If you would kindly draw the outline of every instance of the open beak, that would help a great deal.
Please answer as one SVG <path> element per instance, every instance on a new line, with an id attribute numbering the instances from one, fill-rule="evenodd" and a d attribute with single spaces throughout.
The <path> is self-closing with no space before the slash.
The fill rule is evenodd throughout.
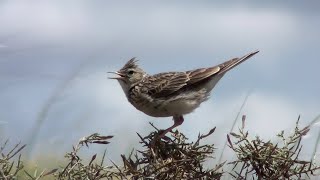
<path id="1" fill-rule="evenodd" d="M 107 78 L 112 79 L 123 80 L 125 78 L 124 74 L 120 73 L 116 71 L 117 72 L 108 72 L 106 73 L 110 73 L 118 75 L 117 77 L 109 77 Z"/>

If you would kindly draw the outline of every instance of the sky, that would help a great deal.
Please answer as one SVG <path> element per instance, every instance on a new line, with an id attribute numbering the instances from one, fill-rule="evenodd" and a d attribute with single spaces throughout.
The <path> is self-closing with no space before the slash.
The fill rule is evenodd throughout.
<path id="1" fill-rule="evenodd" d="M 235 57 L 239 57 L 256 50 L 261 51 L 252 58 L 226 74 L 213 91 L 211 98 L 192 113 L 185 116 L 185 122 L 178 129 L 194 141 L 199 132 L 205 133 L 216 126 L 216 133 L 206 142 L 215 143 L 218 150 L 222 148 L 232 124 L 246 96 L 249 96 L 239 116 L 247 115 L 246 128 L 254 135 L 258 135 L 265 139 L 274 138 L 275 134 L 283 130 L 291 132 L 299 115 L 301 127 L 307 125 L 320 114 L 319 52 L 320 42 L 320 4 L 316 1 L 301 3 L 297 1 L 239 1 L 231 3 L 208 1 L 195 2 L 189 1 L 122 1 L 22 1 L 2 0 L 0 4 L 0 127 L 1 142 L 10 137 L 12 143 L 20 141 L 29 144 L 30 159 L 40 155 L 54 154 L 60 157 L 80 138 L 95 132 L 105 135 L 114 135 L 108 150 L 108 156 L 115 161 L 120 160 L 119 153 L 126 154 L 133 148 L 139 149 L 137 132 L 146 135 L 153 130 L 148 123 L 152 121 L 158 128 L 166 128 L 172 125 L 172 118 L 158 118 L 150 117 L 135 109 L 127 100 L 118 82 L 107 79 L 107 71 L 117 71 L 132 57 L 139 59 L 139 65 L 150 74 L 168 71 L 182 71 L 212 66 Z M 319 123 L 312 127 L 308 136 L 303 139 L 306 149 L 302 155 L 309 158 L 320 128 Z M 89 151 L 103 151 L 105 147 L 96 149 L 92 147 Z M 232 155 L 228 154 L 225 158 L 230 159 Z"/>

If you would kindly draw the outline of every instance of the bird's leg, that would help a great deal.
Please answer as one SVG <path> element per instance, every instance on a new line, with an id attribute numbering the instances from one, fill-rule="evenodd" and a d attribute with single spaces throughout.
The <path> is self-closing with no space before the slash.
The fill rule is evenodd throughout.
<path id="1" fill-rule="evenodd" d="M 167 133 L 171 131 L 176 127 L 180 125 L 184 122 L 184 119 L 182 115 L 178 115 L 180 116 L 173 116 L 174 124 L 170 127 L 164 130 L 159 136 L 159 138 L 163 138 L 165 135 Z"/>

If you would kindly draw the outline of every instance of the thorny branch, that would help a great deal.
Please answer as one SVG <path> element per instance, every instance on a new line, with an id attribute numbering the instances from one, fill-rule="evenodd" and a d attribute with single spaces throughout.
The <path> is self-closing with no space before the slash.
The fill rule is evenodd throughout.
<path id="1" fill-rule="evenodd" d="M 309 130 L 309 126 L 301 129 L 298 127 L 299 117 L 293 134 L 286 138 L 283 131 L 277 135 L 282 142 L 274 144 L 270 141 L 265 142 L 258 137 L 251 141 L 248 136 L 249 132 L 244 130 L 244 126 L 239 130 L 239 133 L 231 133 L 227 136 L 228 140 L 229 146 L 237 155 L 237 160 L 229 163 L 229 164 L 233 164 L 233 169 L 240 166 L 240 170 L 229 173 L 235 178 L 240 179 L 245 179 L 249 177 L 255 177 L 259 179 L 275 179 L 300 178 L 304 175 L 308 176 L 313 175 L 315 171 L 320 169 L 320 166 L 315 166 L 312 162 L 299 160 L 299 156 L 302 148 L 301 142 L 302 136 L 306 135 Z M 230 135 L 235 139 L 233 144 Z M 244 124 L 245 116 L 243 119 L 243 124 Z"/>
<path id="2" fill-rule="evenodd" d="M 73 147 L 71 152 L 66 153 L 65 157 L 67 161 L 65 166 L 48 171 L 44 170 L 39 173 L 29 173 L 26 171 L 22 172 L 24 167 L 22 162 L 20 153 L 25 147 L 25 145 L 18 144 L 6 152 L 7 140 L 0 149 L 0 180 L 11 180 L 16 179 L 20 176 L 24 179 L 40 180 L 47 176 L 60 180 L 85 179 L 93 180 L 100 179 L 131 179 L 135 180 L 150 179 L 219 179 L 226 174 L 224 170 L 225 163 L 218 164 L 213 167 L 206 167 L 203 163 L 213 158 L 215 149 L 214 144 L 205 144 L 201 143 L 202 140 L 211 136 L 214 132 L 215 128 L 211 129 L 207 134 L 199 134 L 195 142 L 190 142 L 184 134 L 178 131 L 168 133 L 165 139 L 159 139 L 160 130 L 151 124 L 156 130 L 143 137 L 138 133 L 142 150 L 132 150 L 128 156 L 121 155 L 122 161 L 122 165 L 118 165 L 110 159 L 112 165 L 105 165 L 106 150 L 101 157 L 95 153 L 86 161 L 78 154 L 83 147 L 88 147 L 92 144 L 109 144 L 109 140 L 114 136 L 102 136 L 96 133 L 80 139 L 78 143 Z M 301 138 L 309 131 L 309 127 L 299 129 L 298 120 L 293 134 L 285 137 L 284 132 L 278 134 L 280 141 L 279 143 L 273 143 L 270 141 L 264 141 L 257 136 L 252 140 L 249 136 L 249 132 L 244 130 L 245 126 L 245 115 L 242 120 L 242 126 L 237 134 L 233 132 L 226 137 L 230 148 L 234 151 L 237 156 L 237 160 L 229 163 L 234 168 L 228 172 L 233 177 L 237 179 L 290 179 L 319 174 L 320 165 L 319 167 L 312 162 L 299 159 L 300 153 L 302 149 Z M 18 158 L 13 157 L 19 154 Z M 97 162 L 99 158 L 102 160 Z"/>

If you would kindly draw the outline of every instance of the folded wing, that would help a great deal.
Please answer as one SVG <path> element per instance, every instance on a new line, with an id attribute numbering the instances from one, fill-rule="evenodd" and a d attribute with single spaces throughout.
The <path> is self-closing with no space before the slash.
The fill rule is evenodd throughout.
<path id="1" fill-rule="evenodd" d="M 148 95 L 155 97 L 165 97 L 170 95 L 187 86 L 204 81 L 204 80 L 215 75 L 220 75 L 225 73 L 254 55 L 260 51 L 256 51 L 246 55 L 240 58 L 235 58 L 225 62 L 213 67 L 207 68 L 202 68 L 190 71 L 182 72 L 174 72 L 162 73 L 154 75 L 150 77 L 144 82 L 144 86 L 148 87 Z"/>

